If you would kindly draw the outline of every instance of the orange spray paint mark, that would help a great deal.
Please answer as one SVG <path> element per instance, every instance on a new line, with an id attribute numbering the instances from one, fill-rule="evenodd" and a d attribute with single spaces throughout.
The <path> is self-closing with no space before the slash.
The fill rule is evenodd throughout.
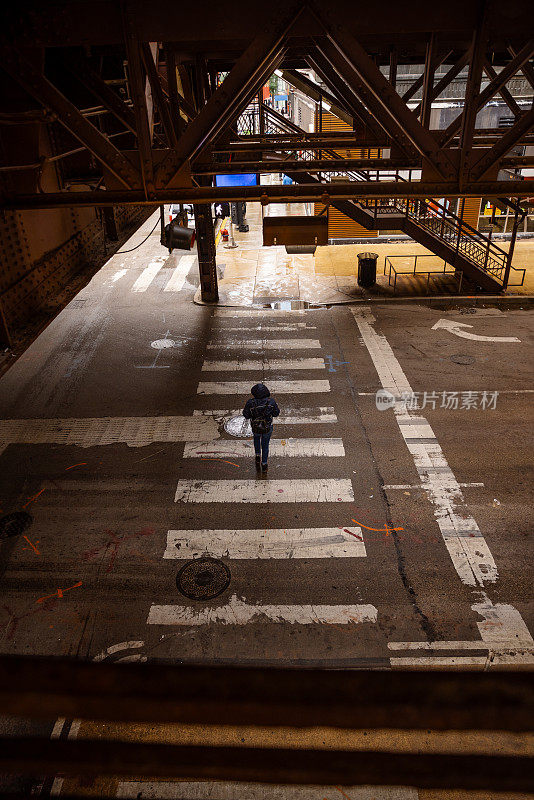
<path id="1" fill-rule="evenodd" d="M 23 538 L 27 541 L 30 546 L 30 547 L 26 547 L 22 548 L 25 550 L 29 550 L 31 548 L 35 553 L 40 555 L 40 551 L 38 550 L 36 545 L 39 544 L 40 540 L 36 540 L 35 546 L 26 535 L 23 535 Z"/>
<path id="2" fill-rule="evenodd" d="M 43 487 L 37 494 L 30 498 L 28 498 L 28 502 L 23 505 L 22 508 L 24 508 L 34 501 L 43 493 L 45 489 Z"/>
<path id="3" fill-rule="evenodd" d="M 65 593 L 73 589 L 78 588 L 82 586 L 82 581 L 79 582 L 70 587 L 68 587 L 65 589 L 58 588 L 54 594 L 40 598 L 35 602 L 40 603 L 45 601 L 45 600 L 58 597 L 58 598 L 62 598 Z"/>
<path id="4" fill-rule="evenodd" d="M 202 460 L 212 460 L 230 464 L 235 466 L 238 467 L 240 466 L 234 462 L 231 462 L 227 460 L 214 458 L 210 458 L 202 457 L 201 461 Z"/>
<path id="5" fill-rule="evenodd" d="M 66 468 L 65 471 L 67 471 L 81 465 L 87 465 L 87 462 L 79 462 L 79 463 L 72 465 Z"/>
<path id="6" fill-rule="evenodd" d="M 401 531 L 405 529 L 401 527 L 390 527 L 386 522 L 383 528 L 376 529 L 362 524 L 354 519 L 351 519 L 354 523 L 368 530 L 379 532 L 384 532 L 388 535 L 395 531 Z"/>

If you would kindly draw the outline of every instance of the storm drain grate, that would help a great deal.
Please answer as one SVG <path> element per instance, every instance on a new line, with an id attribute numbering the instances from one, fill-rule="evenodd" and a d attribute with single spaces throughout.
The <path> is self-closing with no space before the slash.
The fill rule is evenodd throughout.
<path id="1" fill-rule="evenodd" d="M 33 522 L 32 516 L 26 512 L 14 512 L 0 517 L 0 540 L 14 537 L 22 534 Z"/>
<path id="2" fill-rule="evenodd" d="M 469 355 L 463 354 L 455 354 L 450 357 L 451 361 L 457 364 L 466 365 L 470 365 L 476 361 L 475 357 Z"/>
<path id="3" fill-rule="evenodd" d="M 208 557 L 204 557 L 186 563 L 179 571 L 176 580 L 177 588 L 184 596 L 194 600 L 208 600 L 219 596 L 229 585 L 231 576 L 228 567 L 221 561 Z"/>

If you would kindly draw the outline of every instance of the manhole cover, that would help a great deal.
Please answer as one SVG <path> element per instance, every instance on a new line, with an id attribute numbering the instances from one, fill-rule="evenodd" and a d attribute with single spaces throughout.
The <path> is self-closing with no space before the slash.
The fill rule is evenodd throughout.
<path id="1" fill-rule="evenodd" d="M 14 512 L 0 517 L 0 539 L 7 539 L 21 534 L 32 524 L 33 520 L 32 516 L 26 512 Z"/>
<path id="2" fill-rule="evenodd" d="M 151 343 L 151 347 L 155 349 L 161 350 L 162 349 L 171 348 L 175 346 L 175 341 L 171 339 L 159 339 L 161 340 L 156 340 Z"/>
<path id="3" fill-rule="evenodd" d="M 230 582 L 230 572 L 227 566 L 222 562 L 213 558 L 205 557 L 188 562 L 179 571 L 176 580 L 178 590 L 187 597 L 194 600 L 206 600 L 214 598 L 221 594 L 228 586 Z"/>
<path id="4" fill-rule="evenodd" d="M 452 362 L 463 365 L 468 365 L 474 363 L 476 359 L 473 356 L 460 354 L 450 356 Z"/>
<path id="5" fill-rule="evenodd" d="M 245 438 L 249 438 L 253 437 L 250 420 L 246 419 L 241 415 L 228 418 L 224 424 L 224 428 L 227 433 L 235 437 Z"/>

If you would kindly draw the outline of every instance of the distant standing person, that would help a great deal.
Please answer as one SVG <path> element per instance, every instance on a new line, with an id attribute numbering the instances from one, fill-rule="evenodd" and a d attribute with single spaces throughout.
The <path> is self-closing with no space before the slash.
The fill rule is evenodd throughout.
<path id="1" fill-rule="evenodd" d="M 244 419 L 250 419 L 254 440 L 255 459 L 257 468 L 261 468 L 262 472 L 266 472 L 268 468 L 269 443 L 273 430 L 273 417 L 279 416 L 280 410 L 275 400 L 270 397 L 270 390 L 262 383 L 258 383 L 251 388 L 252 397 L 248 399 L 243 410 Z"/>

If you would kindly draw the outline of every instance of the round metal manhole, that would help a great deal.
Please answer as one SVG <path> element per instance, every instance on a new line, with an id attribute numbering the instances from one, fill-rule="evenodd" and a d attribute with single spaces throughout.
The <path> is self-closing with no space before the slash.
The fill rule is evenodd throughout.
<path id="1" fill-rule="evenodd" d="M 232 436 L 242 438 L 251 438 L 253 437 L 250 420 L 245 419 L 241 414 L 227 419 L 224 423 L 224 430 Z"/>
<path id="2" fill-rule="evenodd" d="M 26 512 L 14 512 L 0 517 L 0 540 L 14 537 L 22 534 L 33 522 L 32 516 Z"/>
<path id="3" fill-rule="evenodd" d="M 455 354 L 450 357 L 451 361 L 457 364 L 466 365 L 470 365 L 476 361 L 475 357 L 469 355 L 459 354 Z"/>
<path id="4" fill-rule="evenodd" d="M 186 563 L 180 570 L 176 578 L 177 589 L 185 596 L 194 600 L 208 600 L 219 596 L 229 585 L 231 576 L 228 567 L 222 562 L 216 559 L 204 557 Z"/>
<path id="5" fill-rule="evenodd" d="M 159 350 L 164 349 L 171 348 L 175 346 L 175 341 L 171 339 L 162 339 L 151 342 L 151 347 Z"/>

